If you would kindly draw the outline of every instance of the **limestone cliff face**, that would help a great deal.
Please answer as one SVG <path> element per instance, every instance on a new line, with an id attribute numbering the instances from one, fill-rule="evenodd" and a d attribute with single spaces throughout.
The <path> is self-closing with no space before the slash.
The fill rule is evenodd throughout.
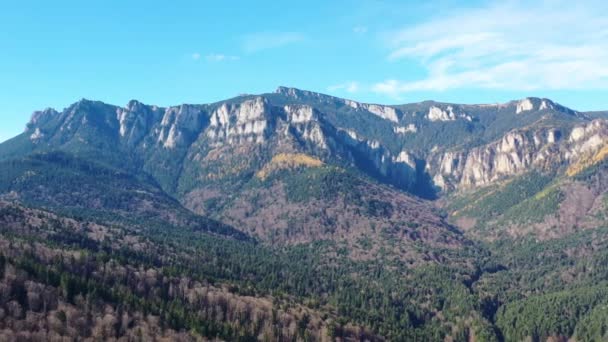
<path id="1" fill-rule="evenodd" d="M 57 111 L 51 108 L 46 109 L 41 111 L 35 111 L 32 115 L 30 121 L 27 125 L 26 130 L 29 130 L 39 128 L 49 122 L 49 121 L 60 114 Z"/>
<path id="2" fill-rule="evenodd" d="M 135 146 L 149 133 L 152 128 L 161 118 L 163 114 L 163 110 L 155 106 L 147 106 L 135 100 L 131 100 L 125 108 L 116 108 L 116 118 L 119 124 L 119 134 L 126 144 L 130 146 Z"/>
<path id="3" fill-rule="evenodd" d="M 286 122 L 285 131 L 288 132 L 289 130 L 302 141 L 307 142 L 316 147 L 324 150 L 329 148 L 328 147 L 327 137 L 319 120 L 319 114 L 313 107 L 306 105 L 287 105 L 282 108 L 285 114 Z"/>
<path id="4" fill-rule="evenodd" d="M 166 148 L 186 147 L 194 141 L 198 134 L 206 123 L 206 113 L 202 111 L 199 106 L 187 105 L 182 105 L 175 107 L 170 107 L 166 109 L 161 121 L 158 133 L 158 141 Z"/>
<path id="5" fill-rule="evenodd" d="M 488 185 L 495 181 L 517 175 L 535 168 L 540 169 L 558 169 L 566 165 L 576 163 L 581 159 L 605 146 L 608 141 L 608 122 L 604 120 L 596 120 L 576 127 L 569 132 L 565 132 L 561 129 L 556 127 L 548 127 L 511 131 L 495 142 L 469 150 L 454 150 L 435 154 L 430 157 L 428 170 L 432 174 L 435 184 L 445 190 L 466 189 Z"/>
<path id="6" fill-rule="evenodd" d="M 37 111 L 33 113 L 29 122 L 26 127 L 26 133 L 29 134 L 29 139 L 35 144 L 39 143 L 47 134 L 40 128 L 56 117 L 60 114 L 52 108 L 48 108 L 42 111 Z"/>
<path id="7" fill-rule="evenodd" d="M 374 104 L 366 104 L 357 102 L 350 100 L 344 100 L 344 103 L 350 107 L 357 110 L 364 110 L 369 112 L 384 119 L 397 123 L 401 115 L 395 108 L 389 106 L 385 106 Z"/>
<path id="8" fill-rule="evenodd" d="M 253 143 L 260 144 L 264 142 L 267 134 L 267 130 L 270 128 L 269 119 L 270 109 L 265 99 L 259 97 L 254 99 L 245 101 L 239 104 L 223 104 L 211 114 L 209 127 L 205 133 L 214 148 L 226 144 L 230 145 L 234 144 Z"/>
<path id="9" fill-rule="evenodd" d="M 174 106 L 162 108 L 131 101 L 124 107 L 111 106 L 100 102 L 82 100 L 60 112 L 49 109 L 34 113 L 26 129 L 27 138 L 37 146 L 74 146 L 87 145 L 93 148 L 100 144 L 137 158 L 149 158 L 135 163 L 146 165 L 147 171 L 167 178 L 180 177 L 184 161 L 193 162 L 188 167 L 213 170 L 214 177 L 223 174 L 222 167 L 249 173 L 257 171 L 248 169 L 270 160 L 276 153 L 305 153 L 327 163 L 335 163 L 344 167 L 356 167 L 381 180 L 406 189 L 416 188 L 422 180 L 425 186 L 435 186 L 446 191 L 463 190 L 482 186 L 535 169 L 575 171 L 600 158 L 594 154 L 605 147 L 608 136 L 607 120 L 591 118 L 546 99 L 528 98 L 503 104 L 473 105 L 448 104 L 430 101 L 396 106 L 368 104 L 293 88 L 280 87 L 275 93 L 256 96 L 249 95 L 215 104 Z M 192 177 L 200 177 L 199 173 L 192 171 Z M 177 184 L 174 179 L 167 184 Z"/>
<path id="10" fill-rule="evenodd" d="M 523 172 L 535 165 L 539 165 L 547 156 L 553 144 L 550 137 L 555 136 L 552 130 L 544 132 L 534 132 L 531 136 L 528 132 L 518 131 L 510 132 L 497 141 L 493 143 L 466 151 L 451 151 L 437 157 L 438 172 L 434 175 L 438 180 L 444 178 L 443 183 L 452 183 L 457 188 L 467 188 L 486 185 L 496 180 Z"/>
<path id="11" fill-rule="evenodd" d="M 351 100 L 338 98 L 313 92 L 296 89 L 295 88 L 279 87 L 275 93 L 298 100 L 308 100 L 312 99 L 327 104 L 332 104 L 338 106 L 346 106 L 358 111 L 365 111 L 381 118 L 395 123 L 399 122 L 402 115 L 400 111 L 393 107 L 384 105 L 362 103 Z"/>
<path id="12" fill-rule="evenodd" d="M 445 108 L 438 106 L 434 105 L 429 108 L 426 118 L 431 121 L 454 121 L 458 119 L 464 119 L 468 121 L 472 121 L 472 118 L 461 109 L 450 105 L 445 106 Z"/>
<path id="13" fill-rule="evenodd" d="M 362 137 L 352 130 L 339 129 L 337 133 L 337 139 L 344 144 L 350 147 L 355 156 L 351 156 L 354 162 L 367 167 L 369 171 L 375 173 L 394 184 L 404 189 L 408 189 L 415 185 L 416 179 L 416 156 L 409 151 L 404 149 L 395 154 L 376 140 L 369 140 Z"/>

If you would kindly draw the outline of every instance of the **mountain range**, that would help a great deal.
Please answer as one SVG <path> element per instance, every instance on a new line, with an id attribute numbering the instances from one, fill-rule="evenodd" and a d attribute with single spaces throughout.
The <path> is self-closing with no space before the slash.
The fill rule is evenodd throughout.
<path id="1" fill-rule="evenodd" d="M 274 93 L 242 96 L 211 104 L 185 104 L 167 108 L 131 101 L 123 107 L 83 99 L 60 112 L 49 108 L 33 114 L 23 133 L 0 145 L 0 209 L 3 287 L 0 291 L 0 339 L 15 337 L 22 325 L 25 338 L 137 338 L 251 340 L 397 340 L 494 341 L 600 340 L 608 338 L 607 228 L 608 190 L 608 112 L 579 112 L 544 98 L 527 98 L 499 104 L 464 105 L 430 101 L 401 105 L 368 104 L 289 87 L 279 87 Z M 56 294 L 50 305 L 34 305 L 30 299 L 47 290 Z M 104 320 L 108 314 L 117 322 L 108 325 Z"/>

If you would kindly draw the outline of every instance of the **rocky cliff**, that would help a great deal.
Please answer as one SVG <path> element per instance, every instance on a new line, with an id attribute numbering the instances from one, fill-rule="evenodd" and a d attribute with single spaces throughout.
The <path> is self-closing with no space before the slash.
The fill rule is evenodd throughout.
<path id="1" fill-rule="evenodd" d="M 421 188 L 435 188 L 444 192 L 476 188 L 535 169 L 568 169 L 568 165 L 577 165 L 603 147 L 606 136 L 606 121 L 566 108 L 547 99 L 531 98 L 500 104 L 474 105 L 445 104 L 431 101 L 397 106 L 366 104 L 293 88 L 279 87 L 275 93 L 256 96 L 249 95 L 210 105 L 185 105 L 163 108 L 131 101 L 124 107 L 116 107 L 97 102 L 82 100 L 61 112 L 49 109 L 33 114 L 26 133 L 29 140 L 39 146 L 70 146 L 80 143 L 91 146 L 102 137 L 105 142 L 113 141 L 113 148 L 121 150 L 134 158 L 133 163 L 145 164 L 148 169 L 165 166 L 164 174 L 172 181 L 160 181 L 171 193 L 188 192 L 205 181 L 222 179 L 221 174 L 230 176 L 252 174 L 278 153 L 304 153 L 343 167 L 354 167 L 382 182 L 390 183 L 404 190 L 415 192 Z M 223 166 L 233 171 L 217 171 Z"/>

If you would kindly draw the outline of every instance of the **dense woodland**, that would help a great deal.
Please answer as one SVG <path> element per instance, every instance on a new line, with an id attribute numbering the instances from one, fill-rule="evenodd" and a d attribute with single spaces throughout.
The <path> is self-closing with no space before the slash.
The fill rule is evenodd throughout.
<path id="1" fill-rule="evenodd" d="M 601 340 L 606 332 L 605 308 L 608 304 L 607 285 L 602 281 L 608 278 L 607 255 L 608 233 L 602 230 L 580 234 L 577 238 L 543 244 L 522 243 L 516 256 L 506 252 L 508 247 L 497 245 L 494 250 L 505 251 L 500 264 L 488 259 L 489 253 L 480 248 L 470 260 L 489 260 L 472 269 L 434 265 L 410 270 L 391 261 L 355 262 L 343 256 L 328 242 L 276 250 L 255 244 L 188 230 L 135 232 L 128 226 L 110 226 L 3 203 L 1 211 L 1 247 L 0 327 L 2 339 L 47 340 L 58 337 L 146 340 L 155 337 L 182 340 L 198 339 L 291 341 L 302 340 L 441 340 L 444 335 L 459 341 L 517 341 L 529 336 L 535 341 L 542 341 L 551 336 L 576 336 L 583 340 Z M 592 250 L 578 248 L 582 244 Z"/>

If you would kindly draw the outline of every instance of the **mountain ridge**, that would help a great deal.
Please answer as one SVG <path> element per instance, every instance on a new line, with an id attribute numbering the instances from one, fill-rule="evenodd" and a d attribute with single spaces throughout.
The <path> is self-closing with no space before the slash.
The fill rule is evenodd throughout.
<path id="1" fill-rule="evenodd" d="M 571 111 L 578 113 L 595 113 L 597 116 L 606 112 L 602 110 L 577 112 L 548 98 L 531 96 L 519 99 L 515 99 L 500 103 L 465 103 L 445 102 L 433 100 L 424 100 L 416 102 L 392 104 L 385 104 L 357 101 L 352 99 L 348 99 L 313 91 L 306 90 L 294 87 L 284 86 L 278 86 L 274 92 L 255 94 L 241 94 L 225 100 L 197 104 L 193 103 L 183 103 L 175 105 L 164 106 L 160 106 L 152 104 L 146 104 L 137 99 L 130 99 L 123 108 L 119 105 L 107 103 L 107 102 L 82 98 L 67 106 L 64 110 L 69 108 L 74 105 L 83 102 L 96 102 L 118 108 L 128 109 L 135 105 L 140 105 L 162 109 L 173 107 L 178 107 L 184 105 L 214 105 L 234 101 L 238 99 L 247 98 L 272 94 L 279 94 L 292 96 L 295 94 L 304 94 L 309 96 L 329 98 L 349 102 L 367 105 L 375 105 L 389 107 L 396 107 L 427 104 L 432 105 L 453 105 L 473 107 L 501 107 L 519 103 L 528 99 L 536 101 L 545 101 Z M 42 110 L 38 110 L 34 111 L 28 124 L 36 123 L 34 117 L 40 113 L 50 112 L 59 113 L 55 108 L 48 107 Z"/>
<path id="2" fill-rule="evenodd" d="M 600 153 L 608 136 L 608 121 L 564 107 L 548 99 L 530 97 L 494 105 L 465 105 L 441 103 L 433 101 L 391 106 L 367 104 L 295 88 L 280 87 L 273 93 L 241 96 L 208 104 L 183 104 L 178 106 L 160 107 L 131 100 L 123 107 L 82 99 L 60 112 L 50 109 L 34 113 L 25 133 L 18 137 L 15 152 L 11 152 L 11 142 L 0 145 L 0 159 L 24 151 L 41 151 L 57 149 L 91 159 L 128 172 L 144 172 L 166 192 L 199 214 L 227 215 L 218 212 L 217 207 L 235 214 L 233 206 L 248 197 L 251 187 L 256 187 L 256 177 L 277 156 L 298 156 L 323 163 L 321 170 L 346 170 L 356 175 L 423 199 L 434 199 L 471 192 L 524 176 L 531 171 L 571 176 L 601 161 L 606 156 Z M 277 189 L 287 185 L 288 172 L 283 177 Z M 307 164 L 299 164 L 292 172 L 308 168 Z M 273 215 L 262 211 L 255 215 Z M 465 222 L 460 217 L 454 222 Z"/>
<path id="3" fill-rule="evenodd" d="M 528 115 L 528 119 L 521 119 L 523 125 L 529 125 L 538 120 L 553 120 L 556 116 L 571 123 L 591 120 L 585 114 L 566 108 L 547 99 L 527 98 L 496 105 L 461 105 L 428 101 L 409 104 L 388 106 L 373 104 L 367 104 L 294 88 L 280 87 L 273 93 L 238 97 L 209 104 L 184 104 L 177 106 L 161 107 L 143 104 L 133 99 L 124 107 L 109 105 L 98 101 L 82 100 L 68 107 L 61 113 L 51 109 L 35 112 L 26 127 L 32 142 L 37 143 L 53 132 L 45 131 L 42 126 L 50 121 L 86 105 L 104 107 L 110 112 L 116 111 L 116 118 L 106 117 L 107 122 L 113 121 L 111 129 L 116 131 L 132 145 L 140 143 L 144 136 L 153 135 L 167 147 L 174 147 L 179 144 L 186 148 L 192 144 L 202 130 L 207 129 L 213 118 L 214 113 L 220 110 L 228 111 L 228 107 L 240 111 L 236 104 L 255 103 L 256 99 L 265 99 L 257 105 L 258 125 L 265 125 L 279 117 L 281 112 L 294 110 L 298 107 L 288 107 L 290 98 L 307 110 L 310 117 L 295 119 L 316 122 L 323 118 L 337 134 L 346 133 L 340 144 L 359 145 L 362 140 L 369 147 L 359 146 L 358 150 L 388 149 L 377 153 L 377 157 L 371 156 L 367 159 L 385 158 L 408 160 L 406 164 L 415 169 L 415 159 L 426 161 L 440 145 L 430 146 L 424 136 L 437 135 L 449 126 L 456 129 L 455 139 L 446 141 L 443 150 L 452 149 L 463 143 L 472 147 L 494 141 L 518 126 L 492 127 L 504 125 L 500 121 L 517 119 L 517 115 Z M 244 122 L 240 132 L 218 131 L 213 134 L 240 136 L 255 133 L 254 129 L 261 130 L 256 137 L 251 136 L 244 139 L 262 139 L 260 134 L 270 134 L 267 127 L 256 126 L 255 121 Z M 307 135 L 304 139 L 323 139 L 320 126 L 311 131 L 301 132 Z M 359 129 L 347 127 L 349 119 L 366 124 Z M 327 101 L 340 104 L 343 109 L 326 109 Z M 509 118 L 501 118 L 501 110 L 511 110 Z M 550 113 L 550 117 L 529 113 L 539 111 Z M 481 141 L 469 140 L 476 134 L 480 135 Z M 304 103 L 312 98 L 321 103 Z M 376 170 L 387 166 L 377 165 Z M 482 112 L 470 113 L 472 109 Z M 149 138 L 146 144 L 153 143 Z M 236 114 L 225 113 L 224 116 Z M 383 120 L 374 121 L 376 117 Z"/>

